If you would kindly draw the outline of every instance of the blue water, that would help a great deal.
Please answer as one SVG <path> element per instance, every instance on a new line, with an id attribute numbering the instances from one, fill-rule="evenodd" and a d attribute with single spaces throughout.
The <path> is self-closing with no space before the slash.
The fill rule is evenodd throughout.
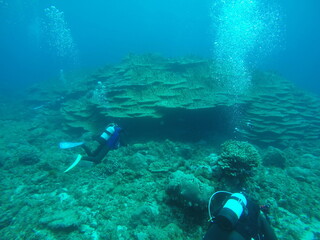
<path id="1" fill-rule="evenodd" d="M 214 58 L 214 43 L 217 33 L 217 27 L 214 23 L 215 5 L 217 1 L 211 0 L 135 0 L 125 0 L 109 1 L 103 0 L 83 1 L 11 0 L 0 0 L 0 65 L 1 75 L 0 82 L 1 92 L 12 93 L 18 92 L 36 82 L 59 76 L 62 68 L 64 72 L 94 68 L 119 61 L 129 53 L 156 53 L 170 57 L 190 55 L 195 55 Z M 320 85 L 318 81 L 320 77 L 320 32 L 318 24 L 320 20 L 320 2 L 316 0 L 297 1 L 277 0 L 272 2 L 279 14 L 278 28 L 281 34 L 276 34 L 278 38 L 270 52 L 255 59 L 255 66 L 262 69 L 277 71 L 298 85 L 310 91 L 320 94 Z M 69 43 L 59 47 L 52 43 L 61 41 L 50 25 L 50 18 L 45 10 L 53 5 L 60 14 L 60 23 L 66 28 L 62 38 L 69 38 Z M 66 51 L 65 55 L 61 54 L 62 49 Z"/>

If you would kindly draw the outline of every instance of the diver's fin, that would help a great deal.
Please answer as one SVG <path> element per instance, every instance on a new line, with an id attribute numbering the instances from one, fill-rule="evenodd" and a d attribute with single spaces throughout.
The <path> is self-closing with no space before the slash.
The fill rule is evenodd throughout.
<path id="1" fill-rule="evenodd" d="M 71 166 L 64 171 L 66 173 L 67 172 L 76 166 L 80 161 L 82 157 L 81 153 L 80 155 L 79 153 L 76 159 Z"/>
<path id="2" fill-rule="evenodd" d="M 60 142 L 59 145 L 60 149 L 66 149 L 76 147 L 84 144 L 84 142 Z"/>

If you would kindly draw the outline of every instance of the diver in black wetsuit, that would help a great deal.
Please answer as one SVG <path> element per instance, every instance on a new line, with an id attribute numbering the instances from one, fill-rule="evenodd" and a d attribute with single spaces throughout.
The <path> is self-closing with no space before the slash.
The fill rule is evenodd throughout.
<path id="1" fill-rule="evenodd" d="M 92 152 L 89 148 L 89 147 L 84 144 L 82 146 L 88 156 L 85 156 L 81 158 L 84 160 L 91 161 L 95 163 L 100 163 L 109 151 L 118 148 L 120 144 L 120 133 L 122 129 L 117 125 L 113 123 L 112 123 L 107 126 L 105 130 L 100 136 L 95 139 L 99 144 L 99 146 Z"/>
<path id="2" fill-rule="evenodd" d="M 250 199 L 245 197 L 242 193 L 237 193 L 233 194 L 225 192 L 218 192 L 213 194 L 209 202 L 209 213 L 212 225 L 202 240 L 278 240 L 266 217 L 260 213 L 260 207 Z M 216 193 L 229 194 L 217 205 L 221 205 L 214 210 L 214 217 L 211 217 L 211 201 Z"/>

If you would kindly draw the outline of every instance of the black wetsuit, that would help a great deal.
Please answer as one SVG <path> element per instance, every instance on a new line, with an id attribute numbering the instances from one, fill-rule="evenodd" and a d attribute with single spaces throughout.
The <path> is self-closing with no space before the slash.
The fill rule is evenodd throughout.
<path id="1" fill-rule="evenodd" d="M 110 150 L 116 149 L 119 147 L 120 137 L 120 131 L 122 130 L 120 127 L 116 126 L 115 128 L 115 132 L 112 134 L 108 140 L 106 140 L 100 136 L 95 140 L 99 143 L 99 146 L 92 152 L 89 148 L 89 147 L 84 144 L 82 147 L 85 151 L 88 156 L 85 156 L 81 159 L 84 160 L 91 161 L 95 163 L 100 163 L 106 155 Z"/>
<path id="2" fill-rule="evenodd" d="M 223 229 L 215 219 L 212 224 L 212 225 L 202 240 L 252 240 L 250 239 L 259 240 L 278 240 L 273 230 L 264 216 L 260 213 L 260 209 L 258 205 L 254 203 L 250 200 L 247 205 L 247 209 L 248 213 L 241 216 L 235 228 L 231 230 Z"/>

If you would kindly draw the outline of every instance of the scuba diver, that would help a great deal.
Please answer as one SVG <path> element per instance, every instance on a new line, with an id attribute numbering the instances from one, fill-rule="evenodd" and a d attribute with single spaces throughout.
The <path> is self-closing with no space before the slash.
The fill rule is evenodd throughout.
<path id="1" fill-rule="evenodd" d="M 212 195 L 209 201 L 208 208 L 210 218 L 211 226 L 203 238 L 203 240 L 278 240 L 266 217 L 268 207 L 265 206 L 261 208 L 249 198 L 242 193 L 233 193 L 222 191 L 218 191 Z M 262 209 L 263 215 L 261 212 Z"/>
<path id="2" fill-rule="evenodd" d="M 95 139 L 99 144 L 97 148 L 93 151 L 91 151 L 89 147 L 83 142 L 75 142 L 77 143 L 69 142 L 60 142 L 60 148 L 62 149 L 66 149 L 75 147 L 80 146 L 83 148 L 87 155 L 83 157 L 80 153 L 77 157 L 76 159 L 71 166 L 63 172 L 67 172 L 73 168 L 82 160 L 90 161 L 97 164 L 101 162 L 106 155 L 110 150 L 117 149 L 120 145 L 120 132 L 123 130 L 117 124 L 113 123 L 110 123 L 105 129 L 102 134 L 101 134 L 97 137 L 95 137 Z"/>
<path id="3" fill-rule="evenodd" d="M 120 133 L 122 129 L 116 124 L 112 123 L 105 128 L 105 129 L 101 135 L 95 139 L 99 144 L 99 146 L 92 152 L 86 144 L 81 145 L 82 147 L 85 151 L 88 156 L 82 157 L 83 160 L 90 161 L 96 163 L 100 163 L 106 155 L 110 150 L 117 149 L 120 145 Z"/>

